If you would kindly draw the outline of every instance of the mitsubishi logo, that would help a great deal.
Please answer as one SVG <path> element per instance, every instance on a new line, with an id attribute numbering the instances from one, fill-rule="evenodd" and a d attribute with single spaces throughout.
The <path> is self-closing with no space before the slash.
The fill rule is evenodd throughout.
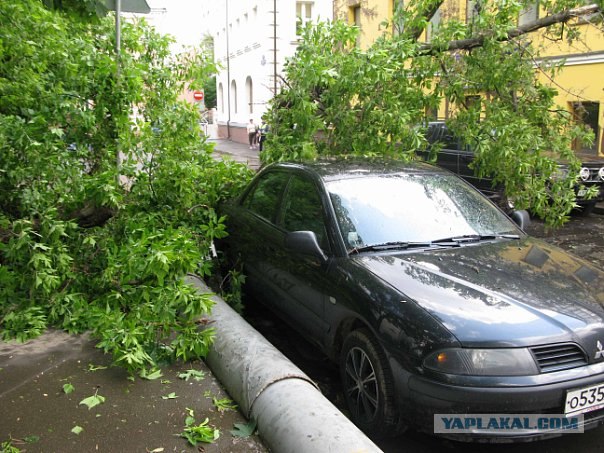
<path id="1" fill-rule="evenodd" d="M 597 350 L 594 358 L 595 360 L 604 358 L 604 347 L 600 341 L 598 340 L 596 345 L 598 350 Z"/>

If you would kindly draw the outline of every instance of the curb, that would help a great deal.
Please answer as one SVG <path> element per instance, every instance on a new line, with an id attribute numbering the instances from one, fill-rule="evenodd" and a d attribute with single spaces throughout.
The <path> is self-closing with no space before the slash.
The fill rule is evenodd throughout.
<path id="1" fill-rule="evenodd" d="M 211 326 L 218 332 L 206 360 L 212 372 L 224 386 L 247 418 L 256 421 L 259 435 L 273 453 L 321 452 L 358 453 L 382 451 L 329 401 L 321 393 L 311 379 L 280 352 L 219 297 L 214 295 L 212 299 L 215 303 L 210 316 Z M 189 276 L 187 280 L 204 293 L 212 293 L 203 281 L 197 277 Z"/>

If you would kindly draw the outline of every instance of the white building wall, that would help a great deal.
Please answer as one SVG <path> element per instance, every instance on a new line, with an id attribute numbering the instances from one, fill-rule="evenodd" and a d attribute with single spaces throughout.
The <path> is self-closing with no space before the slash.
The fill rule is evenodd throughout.
<path id="1" fill-rule="evenodd" d="M 214 37 L 215 57 L 221 68 L 217 78 L 217 113 L 216 118 L 222 136 L 243 142 L 247 140 L 245 128 L 251 117 L 258 125 L 263 114 L 267 109 L 275 89 L 275 71 L 279 77 L 282 73 L 284 61 L 295 53 L 297 40 L 296 33 L 296 0 L 219 0 L 207 6 L 201 18 L 208 26 L 208 32 Z M 331 20 L 333 12 L 333 2 L 329 0 L 318 0 L 310 2 L 303 2 L 311 5 L 312 21 Z M 251 100 L 246 84 L 247 80 L 251 81 Z M 276 85 L 277 91 L 282 83 L 278 76 Z M 237 90 L 232 89 L 233 82 Z"/>

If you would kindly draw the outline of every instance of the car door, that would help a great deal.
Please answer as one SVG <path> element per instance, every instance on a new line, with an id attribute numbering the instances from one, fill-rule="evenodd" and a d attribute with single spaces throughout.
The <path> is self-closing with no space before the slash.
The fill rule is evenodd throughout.
<path id="1" fill-rule="evenodd" d="M 279 258 L 279 272 L 274 275 L 274 282 L 282 293 L 282 305 L 280 309 L 297 329 L 321 345 L 329 326 L 325 319 L 325 303 L 329 296 L 329 290 L 333 288 L 333 282 L 330 277 L 329 266 L 319 258 L 298 254 L 284 249 Z M 296 231 L 313 231 L 317 237 L 317 241 L 327 256 L 331 255 L 331 246 L 326 225 L 326 211 L 318 188 L 312 180 L 302 175 L 293 175 L 289 182 L 283 199 L 280 223 L 285 234 Z"/>
<path id="2" fill-rule="evenodd" d="M 275 287 L 272 276 L 275 272 L 276 255 L 279 249 L 283 249 L 283 232 L 276 224 L 284 190 L 290 177 L 289 173 L 280 171 L 271 171 L 260 175 L 254 186 L 245 195 L 240 204 L 227 211 L 227 221 L 229 229 L 231 249 L 230 254 L 234 256 L 240 256 L 243 262 L 244 270 L 250 290 L 257 296 L 264 298 L 268 302 L 275 300 L 280 296 L 275 293 Z"/>

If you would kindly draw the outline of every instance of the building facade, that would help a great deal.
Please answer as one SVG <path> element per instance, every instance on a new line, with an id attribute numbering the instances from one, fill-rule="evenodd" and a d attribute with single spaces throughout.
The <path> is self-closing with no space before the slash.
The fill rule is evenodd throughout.
<path id="1" fill-rule="evenodd" d="M 575 143 L 575 151 L 594 156 L 604 156 L 604 36 L 602 29 L 601 15 L 597 17 L 589 17 L 569 22 L 565 27 L 581 32 L 581 39 L 569 45 L 568 40 L 545 35 L 543 30 L 531 34 L 534 45 L 542 47 L 540 58 L 547 61 L 563 62 L 563 66 L 554 79 L 539 72 L 539 77 L 543 83 L 557 90 L 556 103 L 571 112 L 595 132 L 595 140 L 593 144 Z M 405 6 L 404 0 L 334 0 L 334 17 L 356 25 L 361 29 L 358 44 L 361 48 L 367 48 L 380 34 L 393 32 L 392 27 L 386 28 L 381 24 L 386 20 L 391 20 L 397 5 Z M 440 22 L 453 17 L 462 20 L 470 21 L 477 2 L 472 0 L 445 0 L 431 21 L 421 40 L 429 41 L 431 31 L 438 27 Z M 522 25 L 542 17 L 545 13 L 536 0 L 533 5 L 527 8 L 519 15 L 518 24 Z M 449 115 L 448 106 L 443 105 L 438 114 L 439 119 L 444 119 Z"/>
<path id="2" fill-rule="evenodd" d="M 250 119 L 259 124 L 271 98 L 283 83 L 282 75 L 285 62 L 290 57 L 294 55 L 298 41 L 299 27 L 305 23 L 333 19 L 333 2 L 325 0 L 306 1 L 284 0 L 225 0 L 207 5 L 201 19 L 214 41 L 214 52 L 215 58 L 220 67 L 217 77 L 217 104 L 215 120 L 218 126 L 218 136 L 245 143 L 247 139 L 246 127 Z"/>

